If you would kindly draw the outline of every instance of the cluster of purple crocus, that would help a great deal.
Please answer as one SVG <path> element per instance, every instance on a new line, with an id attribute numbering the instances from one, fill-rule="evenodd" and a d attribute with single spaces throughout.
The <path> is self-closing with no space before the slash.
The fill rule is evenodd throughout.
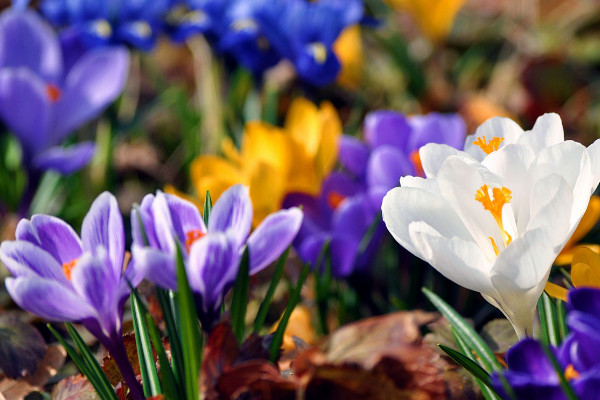
<path id="1" fill-rule="evenodd" d="M 375 111 L 366 116 L 363 131 L 364 141 L 345 135 L 341 138 L 338 159 L 342 170 L 332 172 L 324 181 L 320 195 L 316 198 L 302 193 L 293 193 L 287 196 L 283 206 L 302 206 L 305 217 L 300 231 L 294 243 L 302 260 L 314 264 L 325 259 L 322 254 L 323 246 L 328 242 L 332 273 L 335 277 L 346 277 L 357 271 L 363 270 L 371 263 L 381 238 L 385 232 L 383 224 L 377 220 L 383 197 L 392 188 L 398 186 L 401 177 L 407 175 L 423 175 L 418 154 L 419 149 L 427 143 L 440 143 L 462 149 L 466 132 L 464 121 L 458 114 L 444 114 L 436 113 L 407 117 L 397 111 Z M 371 228 L 371 236 L 365 236 Z M 315 266 L 322 269 L 324 264 Z"/>
<path id="2" fill-rule="evenodd" d="M 168 34 L 175 42 L 182 42 L 194 35 L 203 34 L 217 51 L 258 75 L 285 58 L 292 63 L 302 80 L 312 85 L 320 86 L 330 83 L 336 78 L 341 66 L 331 46 L 345 27 L 359 22 L 363 17 L 363 0 L 251 0 L 105 0 L 44 0 L 41 4 L 42 13 L 56 26 L 64 28 L 63 35 L 78 38 L 79 43 L 88 48 L 110 44 L 124 44 L 144 50 L 151 50 L 160 34 Z"/>
<path id="3" fill-rule="evenodd" d="M 597 399 L 600 393 L 600 290 L 595 288 L 578 288 L 570 291 L 568 295 L 568 312 L 567 323 L 570 333 L 558 348 L 550 348 L 560 366 L 566 379 L 578 398 L 583 399 Z M 561 386 L 560 379 L 542 344 L 534 339 L 528 338 L 521 341 L 509 350 L 506 357 L 508 369 L 504 374 L 505 381 L 512 389 L 514 397 L 506 392 L 500 375 L 496 372 L 492 376 L 492 381 L 497 391 L 503 399 L 552 400 L 565 400 L 569 398 Z"/>
<path id="4" fill-rule="evenodd" d="M 0 258 L 14 277 L 6 278 L 6 287 L 13 300 L 22 308 L 51 321 L 72 321 L 82 323 L 111 353 L 135 399 L 142 399 L 143 395 L 126 355 L 122 339 L 122 319 L 124 306 L 130 291 L 130 285 L 136 287 L 144 277 L 166 289 L 176 290 L 175 256 L 177 246 L 181 247 L 191 289 L 195 296 L 203 329 L 209 331 L 220 316 L 220 309 L 224 296 L 233 284 L 243 252 L 248 248 L 251 275 L 255 274 L 277 259 L 291 243 L 300 228 L 303 216 L 298 208 L 283 210 L 270 215 L 249 235 L 253 211 L 247 187 L 235 185 L 223 194 L 213 208 L 207 227 L 197 208 L 191 203 L 171 195 L 159 192 L 145 197 L 140 207 L 132 210 L 132 261 L 124 266 L 126 246 L 123 221 L 115 197 L 105 191 L 94 201 L 82 224 L 81 237 L 65 222 L 53 216 L 35 215 L 29 220 L 21 220 L 16 230 L 16 241 L 4 241 L 0 247 Z"/>
<path id="5" fill-rule="evenodd" d="M 60 146 L 67 136 L 83 124 L 96 117 L 121 93 L 126 81 L 129 65 L 129 55 L 125 48 L 113 47 L 84 51 L 65 42 L 61 42 L 50 26 L 31 10 L 14 7 L 7 9 L 0 14 L 0 120 L 18 139 L 22 148 L 24 166 L 28 173 L 29 181 L 29 196 L 37 187 L 37 181 L 42 171 L 51 169 L 64 174 L 74 172 L 88 163 L 94 153 L 94 142 L 84 142 L 68 147 Z"/>

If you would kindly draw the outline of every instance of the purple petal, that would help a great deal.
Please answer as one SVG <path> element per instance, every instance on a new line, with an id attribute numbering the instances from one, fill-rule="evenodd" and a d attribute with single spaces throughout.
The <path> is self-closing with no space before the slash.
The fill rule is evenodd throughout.
<path id="1" fill-rule="evenodd" d="M 199 211 L 194 204 L 186 200 L 180 198 L 174 195 L 158 192 L 152 205 L 152 209 L 154 220 L 156 239 L 159 244 L 160 249 L 171 254 L 175 254 L 175 239 L 179 240 L 181 244 L 185 244 L 187 237 L 190 232 L 199 231 L 203 233 L 207 231 Z"/>
<path id="2" fill-rule="evenodd" d="M 16 277 L 29 277 L 36 276 L 61 282 L 66 283 L 67 280 L 62 270 L 61 264 L 50 254 L 34 244 L 24 241 L 4 241 L 0 247 L 0 258 L 12 275 Z"/>
<path id="3" fill-rule="evenodd" d="M 528 374 L 543 381 L 559 381 L 554 368 L 540 344 L 535 340 L 530 338 L 526 338 L 515 345 L 507 352 L 507 362 L 509 369 L 514 372 L 520 372 Z"/>
<path id="4" fill-rule="evenodd" d="M 226 287 L 235 280 L 240 259 L 237 250 L 236 238 L 229 233 L 212 232 L 194 243 L 191 248 L 188 263 L 188 278 L 192 290 L 200 294 L 202 298 L 203 306 L 204 310 L 208 312 L 212 311 L 220 305 Z"/>
<path id="5" fill-rule="evenodd" d="M 334 214 L 332 223 L 334 232 L 338 235 L 345 235 L 350 237 L 359 243 L 373 221 L 375 215 L 371 213 L 371 208 L 368 202 L 368 197 L 363 195 L 356 195 L 345 200 L 336 211 Z"/>
<path id="6" fill-rule="evenodd" d="M 242 245 L 248 236 L 251 227 L 253 211 L 248 188 L 242 185 L 234 185 L 222 194 L 216 203 L 210 215 L 208 226 L 208 232 L 224 232 L 229 229 L 233 231 L 237 239 L 238 246 Z"/>
<path id="7" fill-rule="evenodd" d="M 98 116 L 102 110 L 118 97 L 124 88 L 129 68 L 129 59 L 128 52 L 123 48 L 103 48 L 90 51 L 81 57 L 69 72 L 65 80 L 62 95 L 56 105 L 56 115 L 61 116 L 56 121 L 53 137 L 54 142 L 57 143 L 82 124 Z"/>
<path id="8" fill-rule="evenodd" d="M 33 166 L 41 170 L 54 170 L 62 174 L 69 174 L 78 171 L 90 162 L 95 152 L 95 144 L 92 142 L 83 142 L 66 148 L 62 147 L 53 147 L 36 156 L 33 160 Z"/>
<path id="9" fill-rule="evenodd" d="M 569 291 L 568 296 L 568 301 L 570 310 L 575 310 L 594 315 L 600 310 L 600 290 L 592 288 L 580 288 Z"/>
<path id="10" fill-rule="evenodd" d="M 120 316 L 118 312 L 117 305 L 118 300 L 117 296 L 120 282 L 120 273 L 117 277 L 111 266 L 106 251 L 100 247 L 94 256 L 90 253 L 85 253 L 78 261 L 72 271 L 72 283 L 75 290 L 97 313 L 100 317 L 100 321 L 103 328 L 109 332 L 114 332 L 119 323 Z"/>
<path id="11" fill-rule="evenodd" d="M 351 274 L 354 269 L 354 263 L 359 243 L 347 236 L 332 236 L 324 233 L 308 238 L 302 243 L 298 250 L 300 256 L 303 261 L 312 263 L 314 268 L 322 269 L 324 264 L 319 265 L 315 265 L 326 241 L 330 239 L 330 253 L 332 273 L 335 277 L 345 277 Z"/>
<path id="12" fill-rule="evenodd" d="M 46 92 L 47 88 L 45 83 L 29 69 L 23 68 L 11 69 L 0 70 L 0 116 L 9 129 L 19 138 L 25 154 L 25 162 L 31 162 L 28 158 L 34 155 L 49 144 L 52 126 L 53 106 Z"/>
<path id="13" fill-rule="evenodd" d="M 55 281 L 46 280 L 42 278 L 7 278 L 5 283 L 8 291 L 12 299 L 22 308 L 45 319 L 53 321 L 78 321 L 86 318 L 95 315 L 95 311 L 74 292 L 69 288 Z"/>
<path id="14" fill-rule="evenodd" d="M 381 186 L 389 190 L 399 185 L 400 178 L 405 175 L 414 175 L 415 171 L 413 166 L 405 153 L 391 146 L 382 146 L 372 151 L 367 168 L 367 182 L 370 187 Z"/>
<path id="15" fill-rule="evenodd" d="M 250 258 L 250 275 L 254 275 L 277 259 L 292 242 L 299 230 L 302 222 L 303 216 L 302 212 L 297 208 L 285 209 L 269 215 L 257 228 L 250 236 L 247 242 Z"/>
<path id="16" fill-rule="evenodd" d="M 294 240 L 295 245 L 302 242 L 307 237 L 322 231 L 330 229 L 331 221 L 331 209 L 328 207 L 321 207 L 321 200 L 304 193 L 291 193 L 286 196 L 282 208 L 300 207 L 302 211 L 303 217 L 301 226 Z"/>
<path id="17" fill-rule="evenodd" d="M 15 233 L 16 239 L 29 242 L 40 247 L 53 256 L 61 265 L 72 261 L 80 257 L 82 250 L 81 240 L 71 226 L 57 217 L 45 215 L 35 215 L 29 220 L 24 219 L 19 222 Z"/>
<path id="18" fill-rule="evenodd" d="M 407 152 L 411 152 L 416 150 L 429 143 L 435 143 L 446 144 L 457 149 L 463 149 L 466 133 L 466 126 L 464 121 L 459 114 L 442 114 L 433 112 L 426 115 L 409 117 L 409 123 L 412 128 L 412 132 L 407 147 Z"/>
<path id="19" fill-rule="evenodd" d="M 125 247 L 124 229 L 122 217 L 119 210 L 116 198 L 108 192 L 104 192 L 96 198 L 84 219 L 82 225 L 82 236 L 83 250 L 88 251 L 95 252 L 98 247 L 104 248 L 108 252 L 108 256 L 115 275 L 120 276 L 123 266 Z"/>
<path id="20" fill-rule="evenodd" d="M 34 12 L 29 10 L 17 11 L 7 9 L 0 16 L 0 68 L 13 68 L 26 67 L 33 73 L 39 75 L 45 80 L 56 84 L 62 73 L 62 59 L 59 44 L 56 35 L 50 26 Z"/>
<path id="21" fill-rule="evenodd" d="M 365 118 L 364 127 L 364 136 L 367 142 L 371 145 L 372 149 L 385 145 L 389 145 L 403 151 L 405 150 L 411 132 L 411 128 L 403 114 L 394 111 L 386 110 L 369 113 Z"/>
<path id="22" fill-rule="evenodd" d="M 155 197 L 153 194 L 147 194 L 143 199 L 139 207 L 131 209 L 130 221 L 132 233 L 133 243 L 139 246 L 148 246 L 158 248 L 159 244 L 156 235 L 152 207 Z"/>
<path id="23" fill-rule="evenodd" d="M 175 256 L 153 248 L 143 247 L 133 244 L 132 247 L 132 262 L 136 270 L 144 276 L 148 280 L 163 288 L 171 290 L 176 290 L 177 286 L 175 260 Z"/>
<path id="24" fill-rule="evenodd" d="M 583 371 L 600 365 L 599 355 L 600 343 L 600 319 L 596 316 L 597 312 L 594 314 L 589 314 L 578 311 L 571 311 L 568 315 L 567 324 L 571 331 L 574 338 L 575 345 L 571 347 L 569 356 L 572 363 L 577 371 Z"/>
<path id="25" fill-rule="evenodd" d="M 366 168 L 369 155 L 369 149 L 365 143 L 353 137 L 347 135 L 343 135 L 340 140 L 338 159 L 345 169 L 357 176 L 363 176 Z"/>

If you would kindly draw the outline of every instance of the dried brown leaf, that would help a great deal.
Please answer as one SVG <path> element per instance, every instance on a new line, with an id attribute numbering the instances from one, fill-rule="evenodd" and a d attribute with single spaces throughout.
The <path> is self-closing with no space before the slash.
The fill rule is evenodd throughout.
<path id="1" fill-rule="evenodd" d="M 51 393 L 51 400 L 99 400 L 100 398 L 88 380 L 82 375 L 77 375 L 75 376 L 70 376 L 62 380 L 55 385 Z"/>

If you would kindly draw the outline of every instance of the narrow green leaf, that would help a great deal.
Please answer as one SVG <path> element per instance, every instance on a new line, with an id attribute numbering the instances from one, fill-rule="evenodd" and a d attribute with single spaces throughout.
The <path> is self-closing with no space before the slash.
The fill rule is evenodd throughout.
<path id="1" fill-rule="evenodd" d="M 441 344 L 437 345 L 452 359 L 458 364 L 464 368 L 476 378 L 489 387 L 491 385 L 490 380 L 490 375 L 482 368 L 475 362 L 472 359 L 453 349 Z"/>
<path id="2" fill-rule="evenodd" d="M 551 362 L 556 372 L 559 379 L 561 388 L 563 392 L 569 400 L 578 400 L 578 398 L 573 390 L 573 389 L 565 377 L 564 373 L 558 362 L 555 357 L 552 351 L 548 346 L 543 343 L 540 343 L 544 351 Z"/>
<path id="3" fill-rule="evenodd" d="M 208 226 L 210 215 L 212 211 L 212 201 L 211 196 L 209 191 L 207 189 L 204 204 L 203 217 L 205 225 Z"/>
<path id="4" fill-rule="evenodd" d="M 104 387 L 106 392 L 114 392 L 114 389 L 108 379 L 95 357 L 71 323 L 65 323 L 68 332 L 76 346 L 84 362 L 87 364 L 89 373 L 92 376 Z"/>
<path id="5" fill-rule="evenodd" d="M 275 363 L 279 355 L 280 348 L 283 341 L 285 330 L 292 312 L 299 301 L 302 287 L 310 271 L 310 263 L 307 263 L 302 270 L 296 286 L 290 296 L 287 307 L 275 332 L 273 335 L 269 350 L 270 352 L 270 362 Z"/>
<path id="6" fill-rule="evenodd" d="M 176 399 L 184 397 L 179 392 L 177 382 L 174 375 L 161 340 L 160 334 L 156 326 L 152 317 L 149 313 L 145 314 L 146 325 L 148 328 L 148 332 L 154 348 L 158 356 L 160 369 L 160 381 L 164 393 L 165 399 Z"/>
<path id="7" fill-rule="evenodd" d="M 90 368 L 73 346 L 67 343 L 63 337 L 49 324 L 46 324 L 48 328 L 62 346 L 63 346 L 82 374 L 87 377 L 90 382 L 100 397 L 101 399 L 118 400 L 116 393 L 109 382 L 108 388 L 103 381 L 98 379 L 96 375 L 92 373 Z"/>
<path id="8" fill-rule="evenodd" d="M 480 361 L 484 368 L 489 371 L 496 370 L 502 370 L 502 367 L 487 344 L 484 341 L 475 331 L 457 312 L 438 296 L 427 288 L 422 288 L 423 292 L 426 296 L 433 304 L 449 321 L 456 330 L 457 334 L 464 340 L 468 347 L 474 350 L 478 356 Z"/>
<path id="9" fill-rule="evenodd" d="M 247 308 L 249 292 L 249 285 L 250 281 L 249 272 L 249 249 L 247 246 L 240 263 L 234 285 L 231 306 L 232 329 L 239 343 L 243 341 L 245 329 L 245 317 Z"/>
<path id="10" fill-rule="evenodd" d="M 557 311 L 551 299 L 547 293 L 543 292 L 538 301 L 538 311 L 540 319 L 540 323 L 544 342 L 557 347 L 560 343 L 560 329 L 558 324 Z"/>
<path id="11" fill-rule="evenodd" d="M 331 274 L 330 242 L 328 239 L 324 244 L 317 258 L 314 270 L 316 299 L 320 328 L 323 335 L 328 333 L 327 319 L 331 281 Z M 323 260 L 325 260 L 325 268 L 322 269 Z"/>
<path id="12" fill-rule="evenodd" d="M 198 378 L 202 355 L 200 331 L 193 296 L 188 280 L 180 246 L 177 244 L 176 260 L 178 292 L 177 290 L 176 297 L 179 308 L 180 327 L 179 331 L 183 354 L 184 374 L 184 379 L 186 391 L 186 398 L 189 400 L 197 400 L 199 396 Z"/>
<path id="13" fill-rule="evenodd" d="M 136 344 L 144 393 L 145 397 L 151 397 L 162 393 L 160 386 L 153 353 L 147 327 L 143 316 L 146 312 L 145 308 L 142 303 L 136 290 L 133 289 L 130 297 L 132 317 L 135 334 Z"/>
<path id="14" fill-rule="evenodd" d="M 260 306 L 255 320 L 253 332 L 258 333 L 262 328 L 266 319 L 271 301 L 284 270 L 285 264 L 289 254 L 291 246 L 285 250 L 285 251 L 279 258 L 276 265 L 273 275 L 266 294 L 264 299 Z"/>
<path id="15" fill-rule="evenodd" d="M 569 329 L 566 323 L 566 312 L 565 305 L 563 301 L 559 299 L 555 299 L 557 323 L 559 330 L 560 340 L 560 344 L 569 333 Z"/>
<path id="16" fill-rule="evenodd" d="M 182 386 L 184 372 L 183 359 L 184 358 L 183 354 L 175 316 L 173 314 L 173 309 L 171 305 L 170 297 L 168 292 L 160 288 L 156 288 L 156 293 L 159 304 L 163 313 L 163 319 L 165 323 L 167 336 L 169 341 L 173 374 L 177 383 L 177 387 Z"/>

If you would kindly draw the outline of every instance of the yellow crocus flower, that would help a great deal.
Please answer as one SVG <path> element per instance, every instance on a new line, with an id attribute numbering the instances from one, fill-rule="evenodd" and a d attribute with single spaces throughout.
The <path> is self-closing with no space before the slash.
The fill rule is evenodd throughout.
<path id="1" fill-rule="evenodd" d="M 600 246 L 590 247 L 581 246 L 576 249 L 572 257 L 571 278 L 572 283 L 575 288 L 584 287 L 589 287 L 600 288 Z M 561 286 L 548 282 L 545 287 L 545 291 L 551 296 L 562 300 L 566 302 L 567 298 L 568 290 Z"/>
<path id="2" fill-rule="evenodd" d="M 451 29 L 456 15 L 466 0 L 384 0 L 391 6 L 397 9 L 402 9 L 411 14 L 425 35 L 433 41 L 438 41 L 443 39 L 447 36 Z"/>
<path id="3" fill-rule="evenodd" d="M 357 89 L 363 80 L 364 54 L 361 35 L 361 29 L 359 25 L 353 25 L 344 29 L 333 45 L 333 49 L 342 66 L 341 70 L 336 81 L 342 86 L 351 89 Z"/>
<path id="4" fill-rule="evenodd" d="M 585 212 L 578 226 L 569 240 L 561 252 L 555 260 L 554 264 L 559 266 L 572 264 L 573 257 L 575 250 L 578 248 L 577 243 L 593 228 L 600 218 L 600 196 L 592 196 Z M 597 249 L 600 252 L 600 245 L 591 245 L 585 244 L 584 246 Z"/>
<path id="5" fill-rule="evenodd" d="M 223 157 L 212 155 L 202 155 L 193 161 L 190 172 L 193 187 L 200 200 L 197 205 L 203 204 L 205 191 L 210 191 L 213 202 L 230 186 L 239 183 L 249 186 L 254 210 L 253 224 L 257 225 L 269 214 L 281 208 L 285 194 L 292 192 L 300 192 L 315 195 L 319 193 L 322 180 L 332 169 L 337 159 L 338 142 L 342 132 L 342 125 L 336 110 L 330 103 L 325 102 L 319 107 L 304 98 L 298 98 L 293 101 L 288 112 L 283 129 L 260 121 L 249 122 L 245 126 L 240 149 L 237 149 L 230 139 L 224 140 L 222 144 Z M 170 193 L 180 194 L 170 186 L 164 189 Z"/>

